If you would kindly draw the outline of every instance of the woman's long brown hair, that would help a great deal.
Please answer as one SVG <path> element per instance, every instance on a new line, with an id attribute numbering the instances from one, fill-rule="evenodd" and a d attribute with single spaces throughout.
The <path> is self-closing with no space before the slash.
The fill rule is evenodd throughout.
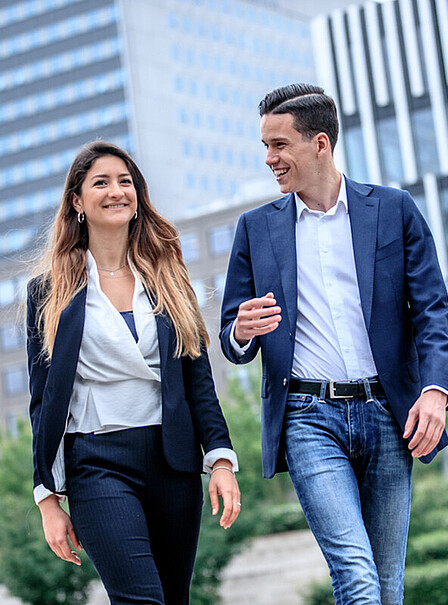
<path id="1" fill-rule="evenodd" d="M 131 175 L 137 193 L 138 217 L 130 222 L 128 246 L 129 256 L 151 299 L 156 314 L 166 313 L 172 321 L 176 335 L 176 356 L 187 355 L 194 358 L 200 355 L 201 346 L 209 346 L 209 339 L 182 255 L 178 234 L 174 226 L 160 215 L 151 204 L 145 179 L 137 166 L 127 152 L 109 142 L 95 141 L 82 148 L 71 165 L 67 176 L 62 200 L 53 225 L 52 234 L 37 272 L 41 275 L 38 299 L 38 326 L 43 338 L 43 351 L 46 358 L 51 357 L 60 315 L 77 293 L 87 284 L 86 255 L 89 243 L 86 222 L 79 223 L 73 204 L 74 195 L 79 195 L 87 172 L 98 158 L 108 155 L 116 156 L 124 161 Z"/>

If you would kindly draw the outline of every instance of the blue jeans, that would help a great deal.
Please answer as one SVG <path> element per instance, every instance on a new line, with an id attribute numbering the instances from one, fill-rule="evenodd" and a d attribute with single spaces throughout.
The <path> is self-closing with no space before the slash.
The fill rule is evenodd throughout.
<path id="1" fill-rule="evenodd" d="M 166 462 L 163 453 L 160 425 L 122 430 L 104 434 L 67 434 L 65 441 L 65 458 L 67 477 L 67 490 L 71 516 L 76 534 L 96 568 L 107 591 L 112 605 L 187 605 L 189 601 L 189 590 L 196 552 L 202 508 L 202 486 L 200 474 L 180 472 L 171 469 Z"/>
<path id="2" fill-rule="evenodd" d="M 313 395 L 295 393 L 288 396 L 285 424 L 286 455 L 290 474 L 307 521 L 317 540 L 330 569 L 336 605 L 401 605 L 403 601 L 404 569 L 410 510 L 411 490 L 412 458 L 385 398 L 374 398 L 373 402 L 360 398 L 337 400 L 322 400 Z"/>

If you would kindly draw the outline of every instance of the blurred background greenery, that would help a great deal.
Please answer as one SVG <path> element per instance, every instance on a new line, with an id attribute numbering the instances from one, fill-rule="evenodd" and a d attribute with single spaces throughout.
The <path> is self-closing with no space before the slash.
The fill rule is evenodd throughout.
<path id="1" fill-rule="evenodd" d="M 222 403 L 234 446 L 238 454 L 241 468 L 238 479 L 242 495 L 242 513 L 231 529 L 225 531 L 219 526 L 218 518 L 212 516 L 207 490 L 208 478 L 204 478 L 205 500 L 201 532 L 190 600 L 195 605 L 217 605 L 220 574 L 233 555 L 252 537 L 299 529 L 307 529 L 307 525 L 287 474 L 283 473 L 270 480 L 263 480 L 261 467 L 259 369 L 257 365 L 251 364 L 242 382 L 236 370 L 229 382 L 228 396 Z M 32 500 L 32 468 L 31 435 L 28 423 L 22 422 L 17 436 L 1 435 L 0 441 L 0 583 L 4 584 L 11 594 L 32 605 L 82 605 L 86 602 L 89 583 L 98 576 L 87 558 L 82 554 L 82 567 L 67 564 L 53 554 L 44 540 L 39 511 Z M 448 605 L 448 480 L 443 471 L 443 459 L 440 455 L 431 465 L 414 464 L 413 500 L 405 582 L 405 605 Z M 312 585 L 306 597 L 306 605 L 334 605 L 330 583 L 324 582 Z"/>

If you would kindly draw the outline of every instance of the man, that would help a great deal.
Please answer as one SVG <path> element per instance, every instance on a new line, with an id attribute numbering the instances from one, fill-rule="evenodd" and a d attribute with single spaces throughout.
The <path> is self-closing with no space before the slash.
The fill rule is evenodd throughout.
<path id="1" fill-rule="evenodd" d="M 448 441 L 444 431 L 448 381 L 448 300 L 430 231 L 407 191 L 357 183 L 338 173 L 332 157 L 339 131 L 335 102 L 318 87 L 299 83 L 272 91 L 260 104 L 261 134 L 266 150 L 266 159 L 285 197 L 243 214 L 237 226 L 223 299 L 221 342 L 226 357 L 236 364 L 250 362 L 261 348 L 262 360 L 262 433 L 264 477 L 269 478 L 287 466 L 306 517 L 328 563 L 337 605 L 400 605 L 403 599 L 404 563 L 409 519 L 412 459 L 418 457 L 428 463 Z"/>

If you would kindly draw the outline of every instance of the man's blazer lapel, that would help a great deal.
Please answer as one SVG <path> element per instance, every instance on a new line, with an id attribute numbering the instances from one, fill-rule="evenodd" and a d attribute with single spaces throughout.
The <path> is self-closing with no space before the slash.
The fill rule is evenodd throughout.
<path id="1" fill-rule="evenodd" d="M 362 184 L 346 179 L 347 196 L 353 243 L 355 262 L 362 308 L 367 329 L 369 329 L 371 317 L 373 295 L 375 260 L 377 241 L 379 198 L 369 197 L 372 190 L 371 186 Z"/>
<path id="2" fill-rule="evenodd" d="M 268 227 L 275 259 L 279 269 L 281 282 L 286 305 L 286 309 L 290 326 L 292 332 L 295 332 L 295 328 L 297 319 L 297 269 L 295 233 L 296 215 L 296 205 L 293 193 L 273 203 L 271 212 L 267 215 Z M 273 296 L 277 296 L 275 292 Z"/>

